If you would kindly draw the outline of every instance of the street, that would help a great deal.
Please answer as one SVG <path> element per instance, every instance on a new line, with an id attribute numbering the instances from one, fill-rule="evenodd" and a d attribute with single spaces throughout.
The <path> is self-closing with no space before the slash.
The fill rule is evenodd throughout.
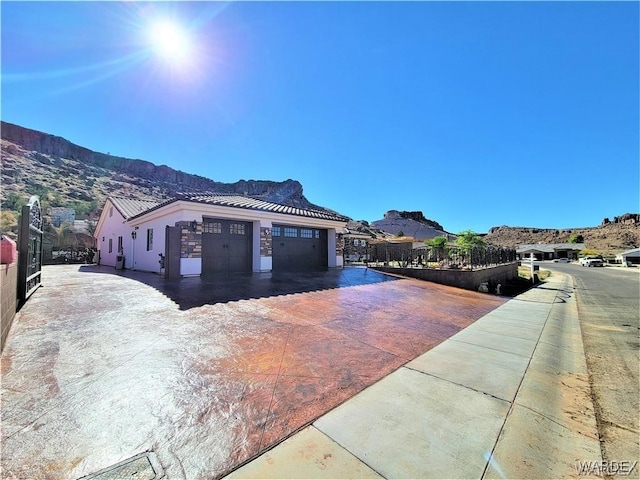
<path id="1" fill-rule="evenodd" d="M 590 268 L 574 264 L 562 264 L 537 262 L 541 269 L 548 269 L 571 275 L 574 279 L 577 295 L 578 309 L 580 322 L 602 450 L 603 460 L 610 462 L 635 461 L 640 458 L 639 431 L 640 405 L 639 367 L 640 333 L 640 273 L 637 268 L 620 268 L 616 267 Z M 638 478 L 638 468 L 632 474 Z"/>

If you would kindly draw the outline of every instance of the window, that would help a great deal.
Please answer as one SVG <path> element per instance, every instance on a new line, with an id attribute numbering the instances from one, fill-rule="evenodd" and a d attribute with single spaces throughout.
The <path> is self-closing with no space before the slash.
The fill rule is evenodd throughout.
<path id="1" fill-rule="evenodd" d="M 243 235 L 245 235 L 245 224 L 231 223 L 230 226 L 230 234 Z"/>
<path id="2" fill-rule="evenodd" d="M 109 216 L 110 218 L 113 214 L 113 207 L 110 207 L 109 212 Z"/>
<path id="3" fill-rule="evenodd" d="M 294 227 L 285 227 L 284 230 L 284 236 L 287 237 L 297 237 L 298 235 L 298 229 Z"/>
<path id="4" fill-rule="evenodd" d="M 273 226 L 272 229 L 272 236 L 276 237 L 281 235 L 281 227 L 277 226 Z"/>
<path id="5" fill-rule="evenodd" d="M 219 222 L 205 222 L 204 225 L 204 233 L 221 234 L 222 232 L 222 224 Z"/>
<path id="6" fill-rule="evenodd" d="M 353 245 L 355 246 L 359 246 L 360 243 L 359 239 L 354 239 L 353 241 Z"/>
<path id="7" fill-rule="evenodd" d="M 153 250 L 153 229 L 147 229 L 147 251 L 149 251 Z"/>
<path id="8" fill-rule="evenodd" d="M 302 228 L 301 230 L 300 228 L 300 237 L 303 238 L 313 238 L 313 231 L 310 229 L 306 229 Z"/>
<path id="9" fill-rule="evenodd" d="M 124 237 L 120 236 L 118 238 L 118 252 L 122 252 L 123 250 L 123 238 Z"/>
<path id="10" fill-rule="evenodd" d="M 111 253 L 112 253 L 113 249 L 113 242 L 111 238 L 110 238 L 108 242 L 108 252 Z"/>
<path id="11" fill-rule="evenodd" d="M 320 231 L 318 230 L 314 230 L 314 236 L 317 240 L 318 239 L 320 238 Z"/>
<path id="12" fill-rule="evenodd" d="M 361 241 L 360 239 L 360 245 L 364 247 L 368 244 L 367 243 L 366 240 L 362 239 Z"/>

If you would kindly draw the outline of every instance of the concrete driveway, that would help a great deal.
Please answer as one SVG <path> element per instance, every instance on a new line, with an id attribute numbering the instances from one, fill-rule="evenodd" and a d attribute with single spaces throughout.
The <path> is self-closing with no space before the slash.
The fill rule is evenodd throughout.
<path id="1" fill-rule="evenodd" d="M 17 315 L 2 356 L 2 478 L 80 478 L 144 452 L 152 451 L 169 478 L 217 478 L 297 431 L 373 383 L 442 342 L 506 301 L 502 298 L 409 279 L 399 279 L 359 267 L 312 274 L 238 275 L 207 283 L 195 277 L 169 282 L 151 273 L 114 271 L 107 267 L 65 265 L 45 267 L 43 285 Z"/>

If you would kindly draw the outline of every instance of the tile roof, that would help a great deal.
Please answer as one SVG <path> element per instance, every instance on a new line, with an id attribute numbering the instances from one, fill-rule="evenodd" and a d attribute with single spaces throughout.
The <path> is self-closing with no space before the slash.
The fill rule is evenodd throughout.
<path id="1" fill-rule="evenodd" d="M 147 201 L 137 200 L 120 197 L 112 197 L 114 196 L 108 198 L 116 208 L 123 216 L 127 220 L 159 205 L 160 202 Z"/>
<path id="2" fill-rule="evenodd" d="M 265 201 L 246 196 L 211 193 L 213 194 L 181 194 L 175 198 L 162 203 L 157 204 L 146 210 L 135 215 L 137 217 L 150 211 L 178 201 L 185 201 L 204 204 L 271 212 L 320 219 L 347 222 L 348 218 L 330 210 L 309 209 L 299 208 Z"/>

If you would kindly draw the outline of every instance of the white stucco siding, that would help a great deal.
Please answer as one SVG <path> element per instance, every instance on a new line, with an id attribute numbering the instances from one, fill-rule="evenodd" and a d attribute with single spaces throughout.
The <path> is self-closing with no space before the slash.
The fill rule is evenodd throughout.
<path id="1" fill-rule="evenodd" d="M 328 267 L 342 267 L 344 262 L 342 255 L 336 255 L 335 233 L 344 229 L 345 223 L 341 221 L 286 214 L 274 212 L 180 201 L 165 205 L 124 223 L 121 215 L 117 224 L 105 217 L 102 236 L 122 234 L 126 268 L 160 273 L 160 254 L 165 254 L 165 232 L 167 226 L 175 226 L 176 222 L 191 222 L 195 220 L 200 224 L 204 218 L 216 218 L 252 222 L 253 226 L 252 253 L 252 270 L 258 272 L 272 270 L 272 257 L 262 257 L 260 253 L 260 228 L 270 228 L 275 224 L 322 229 L 327 230 L 328 244 Z M 198 258 L 180 258 L 180 275 L 199 275 L 202 270 L 202 260 Z M 105 265 L 115 265 L 117 238 L 113 242 L 112 255 L 105 257 Z M 148 246 L 149 230 L 153 230 L 153 243 Z M 131 233 L 135 231 L 136 238 L 132 239 Z"/>
<path id="2" fill-rule="evenodd" d="M 165 255 L 165 238 L 166 226 L 174 226 L 177 221 L 202 221 L 202 217 L 196 218 L 191 214 L 188 215 L 183 212 L 174 212 L 164 217 L 157 217 L 147 221 L 130 221 L 129 229 L 132 230 L 137 226 L 137 233 L 133 248 L 129 250 L 131 252 L 130 257 L 125 262 L 127 268 L 132 268 L 139 270 L 160 273 L 160 254 Z M 148 238 L 150 229 L 152 232 L 153 240 L 148 248 Z"/>
<path id="3" fill-rule="evenodd" d="M 201 258 L 180 258 L 180 274 L 183 276 L 201 275 L 202 271 L 202 263 Z"/>
<path id="4" fill-rule="evenodd" d="M 97 248 L 100 254 L 100 265 L 115 266 L 118 253 L 118 238 L 122 236 L 123 250 L 125 253 L 131 249 L 131 228 L 125 223 L 125 219 L 111 203 L 107 202 L 98 223 L 95 234 Z"/>

